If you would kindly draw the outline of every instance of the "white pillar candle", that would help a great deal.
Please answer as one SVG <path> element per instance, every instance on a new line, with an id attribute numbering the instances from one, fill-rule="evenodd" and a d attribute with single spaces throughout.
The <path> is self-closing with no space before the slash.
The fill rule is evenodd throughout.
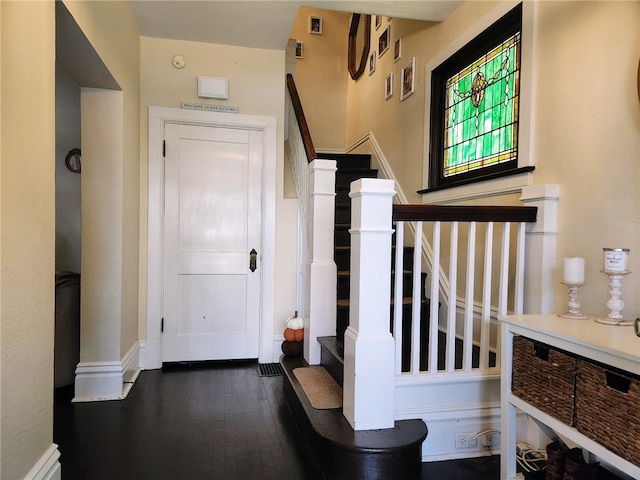
<path id="1" fill-rule="evenodd" d="M 574 257 L 572 258 L 564 258 L 564 272 L 563 279 L 565 283 L 570 284 L 577 284 L 584 283 L 585 277 L 585 259 L 580 257 Z"/>

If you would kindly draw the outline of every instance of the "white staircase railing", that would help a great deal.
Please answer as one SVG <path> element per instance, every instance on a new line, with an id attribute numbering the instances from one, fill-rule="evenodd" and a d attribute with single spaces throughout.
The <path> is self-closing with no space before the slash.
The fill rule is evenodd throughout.
<path id="1" fill-rule="evenodd" d="M 300 278 L 298 279 L 299 291 L 299 311 L 306 320 L 305 325 L 304 357 L 309 364 L 320 364 L 320 344 L 316 341 L 318 337 L 335 335 L 336 315 L 336 287 L 337 271 L 333 256 L 335 201 L 335 181 L 336 161 L 316 159 L 316 155 L 292 76 L 288 74 L 287 83 L 289 93 L 287 97 L 287 136 L 289 148 L 289 156 L 294 178 L 298 200 L 299 220 L 299 249 L 298 253 Z"/>
<path id="2" fill-rule="evenodd" d="M 345 339 L 344 414 L 356 430 L 390 428 L 389 419 L 395 416 L 394 392 L 399 382 L 428 383 L 438 376 L 455 382 L 452 375 L 460 374 L 460 381 L 475 381 L 499 375 L 500 358 L 498 331 L 495 327 L 497 314 L 523 311 L 526 226 L 536 221 L 537 207 L 454 207 L 419 205 L 392 205 L 393 180 L 364 179 L 352 183 L 352 238 L 350 324 Z M 392 347 L 386 341 L 390 338 L 389 305 L 392 265 L 390 253 L 392 225 L 395 226 L 396 244 L 413 246 L 412 298 L 409 307 L 403 308 L 403 282 L 404 248 L 396 248 Z M 430 305 L 428 319 L 423 311 L 425 303 Z M 427 273 L 428 285 L 422 285 L 423 272 Z M 382 365 L 390 357 L 391 371 Z"/>
<path id="3" fill-rule="evenodd" d="M 402 335 L 395 335 L 397 358 L 410 354 L 410 364 L 403 371 L 401 361 L 396 360 L 396 375 L 434 375 L 439 373 L 476 372 L 483 374 L 499 368 L 499 344 L 496 315 L 508 312 L 523 313 L 524 290 L 525 230 L 527 223 L 536 221 L 536 207 L 450 207 L 423 205 L 410 206 L 396 205 L 394 212 L 397 245 L 406 245 L 404 230 L 409 230 L 413 237 L 413 292 L 411 315 L 405 319 L 405 310 L 399 307 L 394 310 L 394 332 L 403 332 L 403 322 L 411 321 L 411 343 L 403 341 Z M 422 321 L 424 314 L 421 309 L 424 286 L 420 283 L 422 271 L 430 272 L 430 285 L 428 289 L 430 301 L 429 322 Z M 404 249 L 396 247 L 395 272 L 402 270 Z M 394 291 L 399 296 L 404 288 L 402 275 L 396 275 Z M 427 252 L 423 245 L 430 235 L 431 250 Z M 484 235 L 479 235 L 478 230 L 484 230 Z"/>

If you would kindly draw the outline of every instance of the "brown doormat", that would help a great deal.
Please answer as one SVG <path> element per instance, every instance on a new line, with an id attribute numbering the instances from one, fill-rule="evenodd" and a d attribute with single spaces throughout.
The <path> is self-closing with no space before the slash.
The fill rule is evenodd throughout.
<path id="1" fill-rule="evenodd" d="M 313 407 L 317 409 L 330 409 L 342 407 L 342 389 L 324 368 L 320 366 L 313 366 L 309 367 L 301 367 L 293 369 L 293 373 L 299 382 Z"/>

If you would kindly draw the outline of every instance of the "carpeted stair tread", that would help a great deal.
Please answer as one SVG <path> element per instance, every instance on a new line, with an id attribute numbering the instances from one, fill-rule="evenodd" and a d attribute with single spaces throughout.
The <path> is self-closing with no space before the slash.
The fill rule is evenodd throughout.
<path id="1" fill-rule="evenodd" d="M 325 369 L 321 366 L 311 366 L 307 367 L 298 367 L 293 369 L 293 373 L 298 381 L 312 406 L 316 409 L 327 409 L 342 408 L 342 389 Z"/>

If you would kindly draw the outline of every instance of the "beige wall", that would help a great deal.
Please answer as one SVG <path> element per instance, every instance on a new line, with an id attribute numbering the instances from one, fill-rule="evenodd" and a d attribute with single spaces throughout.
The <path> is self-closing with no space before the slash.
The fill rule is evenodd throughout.
<path id="1" fill-rule="evenodd" d="M 140 84 L 139 37 L 126 2 L 82 2 L 66 1 L 65 5 L 98 55 L 122 90 L 121 110 L 122 148 L 117 156 L 121 171 L 116 188 L 122 190 L 122 201 L 111 206 L 107 214 L 118 221 L 120 231 L 112 248 L 118 251 L 119 264 L 111 278 L 99 277 L 100 272 L 83 271 L 83 284 L 92 280 L 86 275 L 94 275 L 92 283 L 98 288 L 113 284 L 118 292 L 118 316 L 119 330 L 112 330 L 102 338 L 93 339 L 100 344 L 100 350 L 81 348 L 81 361 L 104 361 L 107 355 L 110 361 L 120 360 L 138 341 L 139 190 L 140 179 L 139 168 L 139 116 Z M 83 250 L 90 246 L 82 244 Z M 117 358 L 112 357 L 116 351 Z"/>
<path id="2" fill-rule="evenodd" d="M 51 453 L 53 432 L 53 392 L 55 205 L 55 6 L 53 1 L 36 2 L 0 2 L 1 119 L 0 180 L 1 195 L 0 236 L 2 255 L 0 283 L 1 307 L 1 334 L 0 477 L 5 478 L 23 478 L 37 463 Z M 123 89 L 121 130 L 124 140 L 120 155 L 122 166 L 122 204 L 113 215 L 121 220 L 123 240 L 116 248 L 122 251 L 122 263 L 115 278 L 108 279 L 124 286 L 121 307 L 117 314 L 123 321 L 107 341 L 116 346 L 115 360 L 120 360 L 120 349 L 128 350 L 137 340 L 138 157 L 139 68 L 137 34 L 125 3 L 117 2 L 109 6 L 102 2 L 69 2 L 69 9 Z"/>
<path id="3" fill-rule="evenodd" d="M 54 254 L 54 171 L 55 149 L 54 134 L 55 22 L 53 2 L 0 2 L 0 76 L 1 80 L 0 103 L 1 144 L 0 157 L 0 220 L 1 268 L 0 283 L 1 317 L 0 370 L 1 382 L 0 419 L 1 423 L 0 478 L 22 479 L 52 444 L 53 362 L 54 317 L 53 312 Z"/>
<path id="4" fill-rule="evenodd" d="M 22 478 L 45 453 L 52 440 L 54 224 L 54 97 L 55 26 L 53 2 L 0 2 L 1 19 L 2 145 L 1 151 L 2 223 L 2 324 L 1 333 L 2 377 L 1 429 L 2 443 L 0 460 L 3 478 Z M 117 189 L 122 192 L 121 201 L 115 202 L 107 213 L 113 219 L 118 219 L 115 251 L 120 266 L 102 284 L 115 286 L 120 302 L 117 313 L 119 323 L 102 332 L 100 341 L 84 352 L 83 361 L 119 360 L 138 339 L 138 266 L 139 230 L 146 239 L 146 226 L 139 216 L 139 200 L 146 197 L 146 104 L 177 106 L 181 100 L 195 101 L 195 75 L 187 83 L 171 82 L 169 93 L 161 89 L 168 79 L 160 64 L 166 59 L 140 61 L 139 39 L 124 2 L 67 2 L 66 6 L 120 87 L 122 147 L 114 156 L 121 164 L 115 166 Z M 295 262 L 289 254 L 295 241 L 287 226 L 295 223 L 295 202 L 282 200 L 282 123 L 284 106 L 284 52 L 210 46 L 206 48 L 199 44 L 180 50 L 191 61 L 187 73 L 199 64 L 198 74 L 230 76 L 231 80 L 231 101 L 244 113 L 275 116 L 279 121 L 278 174 L 278 223 L 284 225 L 278 232 L 279 269 L 275 318 L 284 326 L 284 320 L 295 307 Z M 140 84 L 146 87 L 146 98 L 140 100 Z M 7 55 L 16 51 L 26 52 L 30 55 Z M 140 80 L 141 65 L 147 76 Z M 139 121 L 141 109 L 143 113 L 142 130 Z M 195 62 L 194 51 L 202 56 Z M 146 204 L 141 217 L 146 218 Z M 172 45 L 163 43 L 160 50 Z"/>
<path id="5" fill-rule="evenodd" d="M 277 118 L 277 190 L 276 275 L 274 316 L 275 322 L 274 333 L 281 336 L 285 320 L 296 308 L 295 271 L 295 256 L 290 253 L 296 251 L 295 230 L 291 230 L 296 224 L 295 200 L 283 198 L 283 146 L 285 59 L 285 50 L 280 51 L 142 37 L 141 42 L 141 90 L 140 115 L 143 120 L 147 118 L 147 109 L 149 105 L 180 108 L 182 102 L 226 105 L 238 107 L 238 112 L 243 114 L 271 116 Z M 140 280 L 141 290 L 146 292 L 146 266 L 147 166 L 147 122 L 143 121 L 140 129 L 141 147 L 140 159 L 141 163 L 141 257 L 144 264 Z M 202 99 L 197 97 L 197 79 L 199 75 L 229 78 L 229 100 Z M 140 296 L 140 338 L 146 338 L 146 293 Z M 187 65 L 182 71 L 172 67 L 171 58 L 179 52 L 186 58 Z"/>
<path id="6" fill-rule="evenodd" d="M 608 279 L 600 272 L 603 246 L 631 248 L 631 273 L 623 282 L 625 317 L 639 317 L 640 228 L 638 159 L 640 155 L 640 108 L 636 91 L 636 74 L 639 54 L 640 2 L 538 2 L 531 8 L 525 8 L 525 25 L 535 25 L 535 31 L 525 33 L 524 41 L 532 37 L 533 65 L 528 66 L 534 77 L 528 79 L 532 88 L 531 118 L 520 120 L 531 124 L 524 134 L 529 135 L 530 149 L 525 153 L 536 167 L 532 184 L 554 183 L 560 185 L 557 282 L 562 278 L 562 257 L 585 256 L 587 284 L 582 295 L 583 311 L 607 315 Z M 425 66 L 471 30 L 478 20 L 491 16 L 499 2 L 466 2 L 445 22 L 434 25 L 391 19 L 391 38 L 402 37 L 402 59 L 393 64 L 389 52 L 378 59 L 375 73 L 349 84 L 347 130 L 347 144 L 351 144 L 370 131 L 374 133 L 409 201 L 422 202 L 415 190 L 423 188 L 425 130 Z M 399 101 L 400 70 L 414 55 L 416 59 L 416 93 L 404 101 Z M 392 70 L 396 77 L 394 98 L 383 101 L 383 79 Z M 566 310 L 567 289 L 558 283 L 556 287 L 557 310 Z M 499 196 L 493 203 L 502 203 L 513 196 Z M 373 30 L 372 40 L 375 45 L 380 31 Z M 382 28 L 388 23 L 384 16 Z"/>
<path id="7" fill-rule="evenodd" d="M 350 21 L 350 13 L 304 8 L 300 8 L 290 34 L 291 38 L 303 43 L 303 58 L 296 60 L 295 73 L 296 85 L 305 113 L 316 151 L 344 150 L 346 139 L 346 113 L 347 85 L 346 81 L 349 76 L 347 68 L 347 44 Z M 322 17 L 323 31 L 322 35 L 309 33 L 309 16 Z"/>
<path id="8" fill-rule="evenodd" d="M 602 272 L 602 247 L 630 247 L 631 275 L 624 278 L 623 287 L 626 318 L 640 317 L 640 246 L 639 211 L 640 106 L 636 89 L 637 69 L 639 56 L 640 2 L 539 2 L 536 14 L 536 48 L 534 81 L 536 102 L 533 129 L 533 154 L 536 166 L 535 184 L 555 183 L 560 185 L 557 280 L 562 279 L 562 258 L 576 256 L 586 257 L 586 286 L 581 289 L 581 299 L 584 311 L 607 314 L 608 310 L 604 306 L 608 298 L 607 278 Z M 565 308 L 568 300 L 565 289 L 558 285 L 557 309 Z"/>
<path id="9" fill-rule="evenodd" d="M 425 59 L 424 39 L 430 23 L 397 19 L 389 20 L 383 15 L 381 27 L 375 30 L 375 16 L 372 20 L 371 50 L 376 52 L 376 64 L 374 73 L 369 76 L 369 65 L 362 77 L 356 81 L 349 79 L 349 85 L 347 131 L 347 144 L 351 145 L 370 132 L 374 134 L 390 164 L 410 203 L 419 203 L 419 197 L 415 192 L 421 188 L 423 131 L 424 125 L 424 75 L 416 75 L 415 93 L 400 102 L 401 70 L 416 56 L 416 69 L 419 73 Z M 378 37 L 390 25 L 390 48 L 378 58 Z M 384 99 L 384 84 L 386 78 L 390 73 L 394 73 L 394 85 L 393 94 L 388 100 Z M 393 59 L 393 43 L 397 37 L 401 37 L 401 56 L 395 63 Z"/>
<path id="10" fill-rule="evenodd" d="M 81 112 L 82 148 L 84 159 L 81 190 L 82 202 L 82 225 L 81 330 L 81 342 L 80 359 L 81 363 L 120 361 L 122 348 L 120 332 L 126 322 L 122 314 L 125 291 L 119 279 L 122 271 L 123 259 L 122 242 L 124 231 L 121 214 L 124 200 L 123 179 L 122 91 L 82 88 L 81 93 Z M 81 383 L 76 381 L 75 396 L 92 396 Z"/>

